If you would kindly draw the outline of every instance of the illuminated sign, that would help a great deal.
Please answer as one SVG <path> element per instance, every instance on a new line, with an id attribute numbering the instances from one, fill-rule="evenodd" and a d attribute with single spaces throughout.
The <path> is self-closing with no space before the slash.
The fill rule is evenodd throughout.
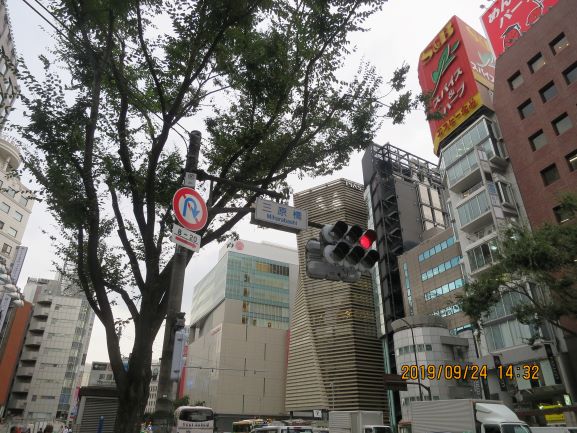
<path id="1" fill-rule="evenodd" d="M 480 108 L 485 104 L 478 84 L 492 90 L 494 79 L 494 72 L 495 60 L 487 40 L 472 28 L 454 15 L 421 54 L 419 64 L 419 80 L 424 93 L 431 94 L 429 112 L 438 115 L 433 119 L 429 120 L 435 153 L 439 155 L 439 145 L 448 135 Z"/>
<path id="2" fill-rule="evenodd" d="M 557 0 L 496 0 L 487 10 L 482 17 L 482 21 L 486 32 L 494 52 L 497 57 L 501 55 L 506 49 L 510 47 L 540 19 L 544 15 L 559 1 Z"/>

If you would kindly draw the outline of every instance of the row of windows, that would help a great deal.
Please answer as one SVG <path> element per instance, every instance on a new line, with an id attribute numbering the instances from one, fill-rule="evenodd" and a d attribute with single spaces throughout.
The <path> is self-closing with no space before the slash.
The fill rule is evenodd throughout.
<path id="1" fill-rule="evenodd" d="M 489 203 L 486 192 L 483 191 L 472 198 L 457 208 L 461 225 L 463 226 L 478 218 L 478 217 L 487 212 L 490 208 Z"/>
<path id="2" fill-rule="evenodd" d="M 9 214 L 11 207 L 7 204 L 4 202 L 0 202 L 0 210 L 7 214 Z M 14 211 L 12 215 L 13 218 L 18 221 L 22 221 L 24 215 L 17 211 Z"/>
<path id="3" fill-rule="evenodd" d="M 442 161 L 444 166 L 448 167 L 472 149 L 477 144 L 489 137 L 489 127 L 486 121 L 483 120 L 474 126 L 452 143 L 450 146 L 443 150 Z"/>
<path id="4" fill-rule="evenodd" d="M 557 136 L 561 135 L 573 127 L 571 119 L 567 113 L 563 113 L 553 120 L 551 124 Z M 529 137 L 529 141 L 533 150 L 534 151 L 544 147 L 548 142 L 542 128 Z M 530 113 L 534 113 L 534 107 L 530 99 L 521 106 L 517 108 L 522 118 L 524 118 Z"/>
<path id="5" fill-rule="evenodd" d="M 13 187 L 2 188 L 4 182 L 0 180 L 0 187 L 1 191 L 15 200 L 15 196 L 19 192 L 12 188 Z M 26 198 L 21 194 L 17 202 L 24 207 L 27 207 L 29 199 Z"/>
<path id="6" fill-rule="evenodd" d="M 403 346 L 398 348 L 397 354 L 400 355 L 411 354 L 415 352 L 415 346 L 413 345 L 409 345 L 407 346 Z M 417 349 L 417 353 L 418 352 L 432 351 L 432 346 L 429 344 L 418 344 L 416 345 Z"/>
<path id="7" fill-rule="evenodd" d="M 569 45 L 569 41 L 565 35 L 562 33 L 549 43 L 551 51 L 555 56 L 557 54 Z M 534 73 L 546 65 L 546 61 L 543 55 L 539 51 L 535 56 L 531 58 L 527 64 L 530 71 Z M 523 77 L 520 71 L 516 71 L 508 80 L 509 86 L 512 91 L 524 83 Z"/>
<path id="8" fill-rule="evenodd" d="M 443 317 L 449 316 L 457 313 L 461 312 L 461 308 L 458 304 L 454 304 L 454 305 L 449 306 L 439 310 L 433 312 L 432 314 L 435 315 Z"/>
<path id="9" fill-rule="evenodd" d="M 419 262 L 421 262 L 428 259 L 438 253 L 453 245 L 455 242 L 455 237 L 451 237 L 447 239 L 447 240 L 440 243 L 419 255 L 418 258 Z"/>
<path id="10" fill-rule="evenodd" d="M 447 283 L 437 288 L 427 292 L 425 292 L 424 296 L 426 301 L 431 300 L 462 287 L 464 284 L 464 279 L 460 278 L 448 283 Z"/>
<path id="11" fill-rule="evenodd" d="M 460 258 L 458 255 L 449 260 L 443 263 L 428 270 L 421 275 L 421 280 L 424 281 L 433 277 L 454 267 L 458 266 Z"/>
<path id="12" fill-rule="evenodd" d="M 257 271 L 275 274 L 278 275 L 289 276 L 289 269 L 287 266 L 283 266 L 274 264 L 261 262 L 257 261 L 255 266 Z"/>
<path id="13" fill-rule="evenodd" d="M 560 179 L 559 171 L 555 163 L 550 165 L 545 168 L 540 172 L 544 185 L 547 186 L 551 184 Z M 565 159 L 570 172 L 577 170 L 577 150 L 565 155 Z"/>
<path id="14" fill-rule="evenodd" d="M 17 236 L 18 231 L 12 227 L 11 226 L 6 228 L 6 231 L 10 236 L 15 237 Z M 0 229 L 4 229 L 5 224 L 4 222 L 0 220 Z"/>

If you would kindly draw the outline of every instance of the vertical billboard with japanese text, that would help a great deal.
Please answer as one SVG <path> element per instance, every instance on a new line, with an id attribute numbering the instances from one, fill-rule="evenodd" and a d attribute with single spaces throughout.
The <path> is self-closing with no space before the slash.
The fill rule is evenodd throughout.
<path id="1" fill-rule="evenodd" d="M 429 122 L 434 144 L 434 153 L 439 156 L 439 145 L 445 138 L 474 113 L 484 105 L 490 105 L 490 92 L 493 88 L 494 78 L 495 59 L 488 41 L 476 31 L 454 15 L 421 54 L 419 61 L 418 75 L 422 91 L 430 96 L 428 111 L 432 116 Z"/>
<path id="2" fill-rule="evenodd" d="M 559 1 L 557 0 L 496 0 L 487 10 L 482 16 L 482 20 L 485 30 L 495 54 L 498 57 L 508 48 L 510 47 Z"/>

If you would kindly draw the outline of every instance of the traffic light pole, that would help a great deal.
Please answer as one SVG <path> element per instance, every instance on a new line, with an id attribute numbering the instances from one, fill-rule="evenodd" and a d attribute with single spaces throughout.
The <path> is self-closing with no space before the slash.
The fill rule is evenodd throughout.
<path id="1" fill-rule="evenodd" d="M 158 383 L 158 396 L 156 404 L 156 411 L 167 413 L 173 412 L 173 401 L 176 396 L 176 384 L 171 378 L 171 369 L 174 352 L 174 345 L 177 319 L 181 309 L 185 272 L 189 251 L 181 246 L 177 245 L 173 259 L 172 271 L 168 293 L 168 302 L 161 362 Z M 200 152 L 201 134 L 199 131 L 192 131 L 190 135 L 190 139 L 185 168 L 185 180 L 186 178 L 186 172 L 193 172 L 198 168 L 198 164 Z M 194 189 L 196 180 L 185 184 Z"/>

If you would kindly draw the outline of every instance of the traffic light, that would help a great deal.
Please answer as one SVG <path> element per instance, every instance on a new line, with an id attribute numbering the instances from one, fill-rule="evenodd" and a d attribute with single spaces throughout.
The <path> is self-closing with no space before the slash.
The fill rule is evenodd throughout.
<path id="1" fill-rule="evenodd" d="M 349 282 L 359 281 L 362 272 L 370 270 L 379 260 L 379 253 L 371 248 L 372 244 L 376 241 L 376 232 L 372 230 L 365 230 L 358 225 L 349 225 L 342 221 L 338 221 L 334 224 L 325 226 L 321 229 L 318 240 L 309 240 L 306 247 L 307 257 L 307 275 L 312 278 Z"/>

